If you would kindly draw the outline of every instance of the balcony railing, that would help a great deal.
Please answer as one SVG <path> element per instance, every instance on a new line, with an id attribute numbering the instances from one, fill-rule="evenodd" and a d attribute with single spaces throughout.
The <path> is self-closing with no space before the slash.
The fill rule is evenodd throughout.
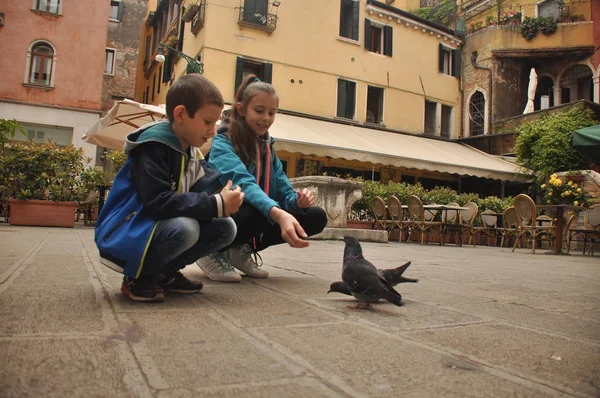
<path id="1" fill-rule="evenodd" d="M 462 3 L 460 7 L 461 11 L 467 12 L 476 7 L 486 5 L 491 5 L 491 0 L 467 0 Z"/>
<path id="2" fill-rule="evenodd" d="M 206 1 L 202 0 L 197 4 L 190 6 L 194 8 L 189 11 L 189 15 L 186 13 L 186 22 L 191 22 L 190 30 L 195 36 L 204 25 L 205 21 L 205 17 Z"/>
<path id="3" fill-rule="evenodd" d="M 242 26 L 245 26 L 270 32 L 274 31 L 276 28 L 278 16 L 270 13 L 263 13 L 256 10 L 251 10 L 247 8 L 241 7 L 240 8 L 238 24 Z"/>

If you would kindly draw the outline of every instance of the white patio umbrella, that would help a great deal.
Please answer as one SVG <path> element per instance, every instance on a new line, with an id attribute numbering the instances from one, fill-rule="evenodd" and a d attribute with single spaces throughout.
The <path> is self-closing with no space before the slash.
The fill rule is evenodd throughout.
<path id="1" fill-rule="evenodd" d="M 530 113 L 534 111 L 534 101 L 537 85 L 537 74 L 534 68 L 532 68 L 530 74 L 528 89 L 528 99 L 527 104 L 522 114 Z"/>
<path id="2" fill-rule="evenodd" d="M 116 103 L 108 113 L 82 135 L 83 140 L 101 147 L 112 149 L 124 150 L 125 137 L 136 129 L 148 123 L 164 119 L 166 119 L 166 111 L 163 104 L 159 106 L 139 103 L 128 99 L 124 99 Z"/>

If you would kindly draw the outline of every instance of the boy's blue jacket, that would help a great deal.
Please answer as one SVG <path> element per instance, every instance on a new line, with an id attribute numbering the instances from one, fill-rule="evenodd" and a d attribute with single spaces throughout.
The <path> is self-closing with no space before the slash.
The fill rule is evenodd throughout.
<path id="1" fill-rule="evenodd" d="M 199 150 L 192 147 L 185 151 L 172 131 L 169 122 L 159 122 L 146 125 L 127 136 L 125 147 L 128 158 L 125 164 L 116 176 L 105 204 L 98 218 L 95 231 L 95 241 L 100 251 L 100 262 L 133 278 L 138 278 L 144 265 L 145 256 L 155 230 L 161 220 L 177 217 L 189 217 L 201 221 L 208 221 L 215 217 L 223 217 L 223 201 L 218 192 L 220 185 L 218 181 L 219 173 L 208 168 Z"/>
<path id="2" fill-rule="evenodd" d="M 221 174 L 220 180 L 223 185 L 230 179 L 233 186 L 239 185 L 244 193 L 244 201 L 259 210 L 266 218 L 272 222 L 269 213 L 272 207 L 276 206 L 290 212 L 298 212 L 302 211 L 297 205 L 298 196 L 285 174 L 281 163 L 273 147 L 275 140 L 268 136 L 267 141 L 271 148 L 270 183 L 268 196 L 257 183 L 254 174 L 256 170 L 256 165 L 253 161 L 247 166 L 243 163 L 235 151 L 225 128 L 220 128 L 219 133 L 213 139 L 208 162 L 209 166 L 215 169 Z"/>

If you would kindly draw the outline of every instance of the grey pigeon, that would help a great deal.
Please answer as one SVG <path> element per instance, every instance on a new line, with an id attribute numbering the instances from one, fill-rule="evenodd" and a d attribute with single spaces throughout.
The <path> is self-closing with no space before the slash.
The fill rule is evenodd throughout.
<path id="1" fill-rule="evenodd" d="M 393 287 L 400 283 L 417 283 L 419 279 L 407 278 L 402 275 L 411 264 L 410 261 L 399 267 L 390 269 L 377 269 L 378 274 L 384 278 L 388 282 L 391 287 Z M 340 293 L 348 295 L 352 295 L 350 291 L 346 285 L 343 281 L 338 281 L 331 283 L 330 290 L 326 293 L 335 292 Z"/>
<path id="2" fill-rule="evenodd" d="M 376 267 L 363 257 L 362 250 L 359 242 L 356 238 L 349 236 L 345 236 L 344 239 L 345 244 L 342 273 L 342 279 L 350 292 L 360 302 L 354 308 L 356 309 L 362 306 L 370 307 L 370 303 L 377 301 L 379 299 L 384 299 L 398 306 L 402 306 L 401 295 L 393 289 L 383 276 L 379 273 Z"/>

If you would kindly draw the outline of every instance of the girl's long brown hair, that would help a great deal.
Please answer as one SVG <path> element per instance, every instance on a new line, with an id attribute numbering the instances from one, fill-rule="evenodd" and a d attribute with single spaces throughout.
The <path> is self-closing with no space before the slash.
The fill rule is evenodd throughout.
<path id="1" fill-rule="evenodd" d="M 271 84 L 258 80 L 257 76 L 251 74 L 246 77 L 238 89 L 235 96 L 235 102 L 232 107 L 229 130 L 229 136 L 235 151 L 245 165 L 249 165 L 252 162 L 256 162 L 258 155 L 256 152 L 256 143 L 258 138 L 248 125 L 242 115 L 240 115 L 235 106 L 239 101 L 245 110 L 252 98 L 260 92 L 264 92 L 273 95 L 277 95 L 275 90 Z"/>

